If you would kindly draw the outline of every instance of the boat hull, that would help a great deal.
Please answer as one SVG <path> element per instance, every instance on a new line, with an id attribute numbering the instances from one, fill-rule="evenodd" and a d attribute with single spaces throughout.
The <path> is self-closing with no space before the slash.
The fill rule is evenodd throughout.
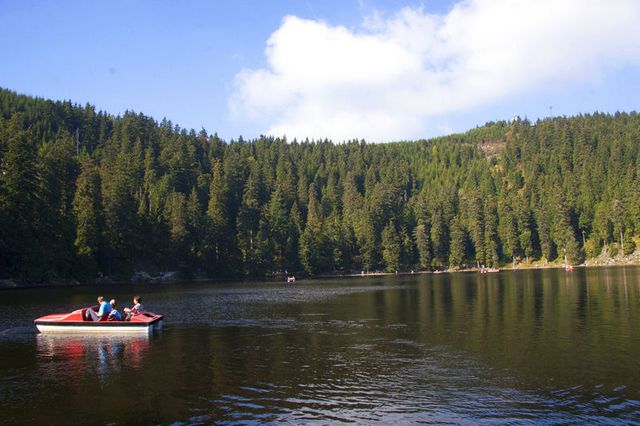
<path id="1" fill-rule="evenodd" d="M 155 330 L 160 330 L 162 327 L 163 316 L 148 312 L 143 312 L 135 316 L 129 321 L 90 321 L 84 320 L 86 308 L 66 314 L 56 314 L 48 315 L 37 319 L 33 322 L 41 333 L 76 334 L 148 334 Z"/>
<path id="2" fill-rule="evenodd" d="M 36 323 L 37 329 L 42 333 L 68 333 L 91 334 L 95 333 L 102 334 L 106 333 L 125 334 L 147 334 L 155 330 L 161 329 L 162 325 L 162 321 L 149 325 L 142 324 L 133 326 L 129 326 L 126 324 L 117 324 L 111 325 L 110 323 L 102 324 L 98 323 L 94 324 L 82 323 L 75 324 L 67 323 L 48 323 L 46 322 Z"/>

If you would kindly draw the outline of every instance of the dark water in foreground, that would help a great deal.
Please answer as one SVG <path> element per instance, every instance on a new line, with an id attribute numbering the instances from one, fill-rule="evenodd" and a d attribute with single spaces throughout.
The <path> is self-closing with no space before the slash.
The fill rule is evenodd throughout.
<path id="1" fill-rule="evenodd" d="M 203 284 L 25 290 L 0 292 L 0 424 L 183 424 L 326 423 L 542 424 L 640 424 L 640 268 L 617 268 L 574 271 L 527 271 L 492 274 L 454 274 L 306 281 L 295 284 Z M 97 293 L 128 302 L 133 292 L 143 294 L 147 308 L 165 315 L 164 331 L 149 337 L 53 337 L 37 334 L 31 320 L 43 314 L 68 311 L 92 303 Z"/>

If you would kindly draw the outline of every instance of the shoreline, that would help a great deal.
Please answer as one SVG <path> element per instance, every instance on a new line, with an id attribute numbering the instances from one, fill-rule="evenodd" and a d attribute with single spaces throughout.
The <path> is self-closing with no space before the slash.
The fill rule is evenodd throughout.
<path id="1" fill-rule="evenodd" d="M 120 280 L 111 280 L 100 282 L 81 282 L 74 279 L 64 279 L 34 283 L 21 283 L 12 279 L 0 279 L 0 291 L 5 290 L 36 289 L 72 287 L 86 287 L 98 285 L 112 286 L 141 285 L 175 284 L 199 282 L 214 282 L 235 281 L 231 279 L 199 278 L 183 279 L 142 281 Z M 459 273 L 480 273 L 480 268 L 448 269 L 432 271 L 419 270 L 390 272 L 378 271 L 373 271 L 357 273 L 347 273 L 323 274 L 301 278 L 305 280 L 378 277 L 402 275 L 433 275 Z M 578 268 L 600 268 L 611 267 L 640 266 L 640 252 L 636 252 L 630 255 L 614 258 L 601 258 L 591 259 L 573 267 Z M 554 262 L 547 263 L 541 262 L 521 263 L 515 266 L 509 263 L 500 266 L 497 271 L 487 272 L 494 273 L 510 271 L 553 269 L 565 269 L 564 263 Z M 268 283 L 281 282 L 272 279 L 254 280 L 261 282 Z M 243 281 L 242 278 L 236 281 Z"/>
<path id="2" fill-rule="evenodd" d="M 480 269 L 477 266 L 472 268 L 453 268 L 436 271 L 399 271 L 395 272 L 373 271 L 363 273 L 341 274 L 325 274 L 309 277 L 309 279 L 342 278 L 404 275 L 458 273 L 480 273 Z M 598 268 L 611 267 L 640 266 L 640 251 L 636 251 L 631 254 L 612 258 L 606 255 L 601 255 L 596 258 L 590 259 L 578 265 L 570 265 L 574 268 Z M 553 269 L 566 269 L 565 263 L 556 260 L 552 262 L 537 261 L 528 263 L 520 263 L 515 266 L 511 263 L 501 264 L 498 268 L 498 272 L 507 271 L 532 270 Z"/>
<path id="3" fill-rule="evenodd" d="M 401 271 L 395 272 L 373 271 L 367 273 L 337 274 L 326 274 L 306 278 L 310 279 L 349 278 L 386 276 L 403 275 L 432 275 L 462 273 L 481 273 L 477 267 L 472 268 L 456 269 L 448 269 L 433 271 Z M 519 265 L 515 267 L 506 265 L 499 267 L 497 271 L 491 271 L 486 273 L 508 272 L 526 270 L 562 269 L 566 269 L 564 264 L 551 263 L 547 265 Z M 613 267 L 636 266 L 640 266 L 640 262 L 626 262 L 624 263 L 596 264 L 590 263 L 583 263 L 572 267 L 574 268 L 600 268 Z"/>

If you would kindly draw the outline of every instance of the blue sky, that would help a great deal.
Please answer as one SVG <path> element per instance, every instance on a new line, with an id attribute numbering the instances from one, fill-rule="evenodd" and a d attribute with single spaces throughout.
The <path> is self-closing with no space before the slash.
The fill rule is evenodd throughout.
<path id="1" fill-rule="evenodd" d="M 204 129 L 225 139 L 253 138 L 263 134 L 302 138 L 332 138 L 335 142 L 358 137 L 377 142 L 431 137 L 466 130 L 490 120 L 509 119 L 517 114 L 532 119 L 554 115 L 637 110 L 640 90 L 640 6 L 636 0 L 476 0 L 454 1 L 332 0 L 142 1 L 50 1 L 0 0 L 0 85 L 20 93 L 83 104 L 88 103 L 115 115 L 132 109 L 160 120 L 165 117 L 185 128 Z"/>

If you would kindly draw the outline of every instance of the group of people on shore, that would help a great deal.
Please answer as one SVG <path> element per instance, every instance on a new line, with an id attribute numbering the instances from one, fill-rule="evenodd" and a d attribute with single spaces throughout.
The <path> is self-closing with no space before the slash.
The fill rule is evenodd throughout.
<path id="1" fill-rule="evenodd" d="M 108 320 L 127 321 L 144 310 L 142 303 L 142 299 L 139 295 L 133 296 L 133 307 L 131 308 L 124 307 L 124 316 L 117 310 L 117 303 L 115 299 L 111 299 L 108 303 L 103 296 L 97 296 L 98 310 L 96 311 L 92 308 L 88 308 L 86 311 L 85 316 L 87 320 L 100 321 L 104 318 Z"/>

